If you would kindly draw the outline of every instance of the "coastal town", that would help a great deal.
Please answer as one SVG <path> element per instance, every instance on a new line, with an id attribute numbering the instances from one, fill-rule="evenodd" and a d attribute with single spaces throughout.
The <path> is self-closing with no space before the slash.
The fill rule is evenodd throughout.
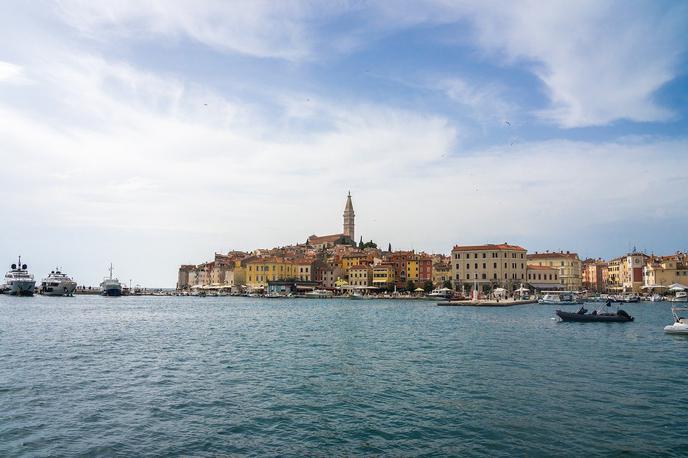
<path id="1" fill-rule="evenodd" d="M 527 248 L 506 242 L 477 245 L 455 245 L 448 254 L 418 252 L 414 250 L 394 250 L 390 244 L 380 247 L 374 241 L 355 240 L 355 213 L 350 192 L 344 207 L 342 232 L 328 235 L 310 235 L 304 243 L 247 252 L 235 251 L 215 254 L 213 260 L 199 264 L 182 264 L 178 271 L 177 292 L 193 294 L 204 294 L 214 292 L 279 296 L 319 291 L 323 294 L 342 293 L 350 294 L 425 293 L 440 289 L 447 290 L 466 296 L 471 290 L 487 297 L 499 289 L 511 297 L 517 290 L 542 291 L 566 291 L 617 294 L 665 294 L 673 287 L 688 284 L 688 263 L 684 252 L 662 255 L 648 254 L 635 250 L 612 259 L 581 259 L 575 251 L 528 252 Z"/>

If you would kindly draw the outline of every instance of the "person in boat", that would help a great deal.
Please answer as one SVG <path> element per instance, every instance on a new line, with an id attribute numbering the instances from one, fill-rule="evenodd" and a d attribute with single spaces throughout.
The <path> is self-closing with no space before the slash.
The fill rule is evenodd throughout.
<path id="1" fill-rule="evenodd" d="M 581 306 L 579 310 L 578 309 L 577 314 L 583 314 L 587 313 L 587 309 L 584 308 L 584 306 Z"/>
<path id="2" fill-rule="evenodd" d="M 606 303 L 607 308 L 608 307 L 611 307 L 612 303 L 611 299 L 608 299 Z"/>

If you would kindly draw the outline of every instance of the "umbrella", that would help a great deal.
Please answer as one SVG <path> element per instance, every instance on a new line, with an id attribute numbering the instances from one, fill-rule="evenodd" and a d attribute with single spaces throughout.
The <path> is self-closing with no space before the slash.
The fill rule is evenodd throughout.
<path id="1" fill-rule="evenodd" d="M 424 292 L 424 289 L 419 287 L 420 288 L 417 288 L 413 291 L 418 292 Z"/>

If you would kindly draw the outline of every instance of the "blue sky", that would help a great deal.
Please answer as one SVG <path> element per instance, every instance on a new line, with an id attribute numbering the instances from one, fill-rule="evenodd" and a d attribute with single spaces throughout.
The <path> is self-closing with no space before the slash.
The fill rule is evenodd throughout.
<path id="1" fill-rule="evenodd" d="M 0 6 L 0 146 L 0 197 L 4 203 L 0 257 L 9 264 L 20 253 L 39 277 L 58 264 L 82 283 L 96 285 L 112 261 L 120 278 L 150 286 L 173 286 L 177 265 L 210 259 L 214 251 L 267 247 L 302 241 L 308 234 L 339 232 L 346 193 L 351 188 L 357 215 L 357 235 L 396 247 L 447 253 L 454 244 L 510 241 L 534 250 L 572 250 L 584 256 L 616 257 L 634 246 L 658 253 L 686 250 L 688 163 L 688 63 L 687 54 L 688 6 L 680 2 L 473 2 L 432 0 L 412 2 L 220 2 L 142 1 L 95 2 L 69 1 L 3 2 Z"/>

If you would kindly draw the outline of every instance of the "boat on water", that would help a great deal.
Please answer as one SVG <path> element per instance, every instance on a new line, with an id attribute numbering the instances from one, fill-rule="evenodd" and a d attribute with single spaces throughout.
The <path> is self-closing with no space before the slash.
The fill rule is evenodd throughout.
<path id="1" fill-rule="evenodd" d="M 47 277 L 42 280 L 40 288 L 40 294 L 48 296 L 72 296 L 78 284 L 68 276 L 61 272 L 59 268 L 55 268 Z"/>
<path id="2" fill-rule="evenodd" d="M 582 299 L 578 298 L 575 292 L 569 291 L 546 291 L 544 297 L 537 302 L 541 304 L 558 305 L 572 305 L 579 304 L 583 303 Z"/>
<path id="3" fill-rule="evenodd" d="M 672 307 L 672 314 L 674 318 L 674 323 L 670 325 L 665 326 L 664 329 L 665 333 L 670 334 L 675 334 L 688 335 L 688 318 L 683 317 L 679 315 L 682 312 L 688 312 L 688 307 Z"/>
<path id="4" fill-rule="evenodd" d="M 105 278 L 100 285 L 101 291 L 101 295 L 105 296 L 109 296 L 116 297 L 122 295 L 123 286 L 122 285 L 117 278 L 113 278 L 113 267 L 110 263 L 109 272 L 109 277 Z"/>
<path id="5" fill-rule="evenodd" d="M 685 303 L 683 302 L 688 302 L 688 293 L 685 291 L 677 291 L 675 295 L 671 300 L 671 302 L 680 302 Z"/>
<path id="6" fill-rule="evenodd" d="M 630 316 L 627 312 L 618 308 L 615 312 L 611 312 L 599 309 L 594 310 L 588 314 L 588 310 L 581 306 L 581 308 L 576 312 L 568 312 L 560 310 L 556 310 L 556 314 L 562 321 L 577 322 L 630 322 L 634 321 L 634 317 Z M 607 301 L 606 307 L 611 307 L 611 301 Z"/>
<path id="7" fill-rule="evenodd" d="M 34 276 L 28 272 L 27 265 L 21 263 L 21 256 L 19 256 L 18 263 L 11 265 L 11 270 L 6 273 L 2 290 L 4 292 L 11 295 L 22 296 L 33 296 L 35 289 L 35 283 Z"/>
<path id="8" fill-rule="evenodd" d="M 622 302 L 629 303 L 635 303 L 640 302 L 640 297 L 639 295 L 635 293 L 630 293 L 632 294 L 627 294 L 622 297 Z"/>
<path id="9" fill-rule="evenodd" d="M 316 290 L 309 291 L 304 294 L 303 297 L 308 298 L 323 299 L 332 298 L 333 296 L 333 292 L 328 290 L 318 289 L 314 289 Z"/>
<path id="10" fill-rule="evenodd" d="M 451 288 L 439 288 L 438 289 L 434 289 L 426 295 L 426 298 L 433 300 L 443 300 L 441 299 L 449 300 L 452 296 L 454 292 Z"/>

